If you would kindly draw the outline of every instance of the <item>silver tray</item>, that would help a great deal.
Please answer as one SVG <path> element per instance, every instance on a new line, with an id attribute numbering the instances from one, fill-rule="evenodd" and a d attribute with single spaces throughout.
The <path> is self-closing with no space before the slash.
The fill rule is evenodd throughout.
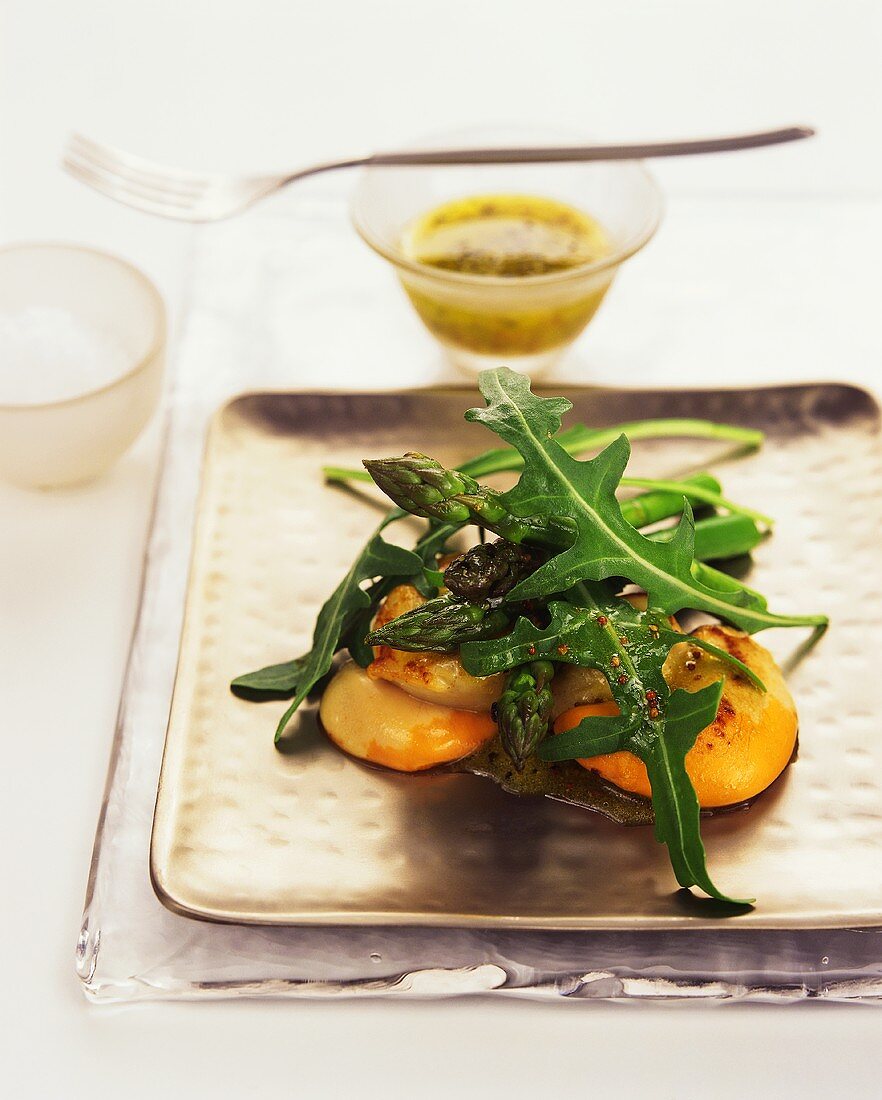
<path id="1" fill-rule="evenodd" d="M 648 829 L 622 828 L 585 811 L 540 798 L 517 798 L 472 775 L 402 776 L 369 768 L 341 755 L 321 734 L 309 707 L 287 754 L 273 748 L 272 729 L 284 703 L 257 706 L 231 696 L 228 681 L 239 673 L 306 650 L 316 613 L 377 520 L 372 500 L 323 485 L 320 466 L 417 448 L 452 463 L 492 445 L 492 436 L 461 418 L 472 399 L 467 390 L 390 394 L 254 394 L 234 399 L 214 416 L 208 439 L 176 683 L 157 802 L 151 853 L 151 878 L 162 901 L 178 913 L 219 921 L 270 924 L 393 924 L 605 930 L 798 929 L 882 925 L 882 746 L 876 709 L 877 654 L 882 643 L 882 551 L 877 540 L 882 495 L 878 409 L 865 393 L 845 386 L 800 386 L 753 391 L 666 392 L 567 390 L 575 406 L 571 419 L 602 425 L 644 417 L 701 416 L 759 427 L 768 434 L 765 449 L 751 458 L 719 462 L 720 444 L 660 441 L 636 445 L 632 468 L 643 474 L 676 474 L 714 461 L 729 494 L 777 517 L 776 535 L 757 550 L 750 579 L 779 611 L 828 611 L 834 624 L 817 649 L 798 661 L 801 634 L 777 630 L 763 637 L 787 666 L 801 721 L 799 760 L 748 812 L 716 816 L 702 827 L 714 877 L 733 895 L 757 895 L 756 909 L 725 921 L 677 888 L 665 854 Z"/>

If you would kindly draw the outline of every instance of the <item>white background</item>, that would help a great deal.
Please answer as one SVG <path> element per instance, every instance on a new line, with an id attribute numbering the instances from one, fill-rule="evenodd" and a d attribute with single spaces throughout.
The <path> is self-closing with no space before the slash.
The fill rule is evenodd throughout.
<path id="1" fill-rule="evenodd" d="M 751 203 L 798 235 L 805 344 L 833 350 L 843 336 L 850 355 L 830 356 L 828 374 L 872 384 L 880 360 L 878 332 L 882 6 L 872 0 L 600 2 L 596 0 L 372 0 L 0 0 L 0 241 L 59 238 L 104 246 L 135 261 L 157 279 L 178 317 L 192 230 L 146 218 L 109 203 L 61 175 L 56 163 L 65 134 L 75 128 L 157 159 L 197 168 L 253 169 L 291 166 L 338 152 L 394 145 L 408 135 L 484 122 L 560 123 L 610 139 L 690 135 L 810 121 L 822 136 L 791 150 L 659 165 L 658 172 L 682 227 L 690 198 Z M 0 487 L 0 684 L 4 767 L 0 771 L 3 944 L 0 953 L 0 1091 L 15 1097 L 280 1096 L 522 1096 L 568 1092 L 675 1097 L 878 1095 L 882 1012 L 829 1006 L 661 1009 L 515 1003 L 238 1003 L 93 1009 L 83 1002 L 73 971 L 73 946 L 135 600 L 156 452 L 156 427 L 108 477 L 92 487 L 42 496 Z M 805 202 L 817 210 L 818 248 L 805 247 L 806 220 L 787 213 Z M 778 354 L 774 373 L 799 378 L 801 362 Z M 726 255 L 719 255 L 704 276 L 726 278 Z M 849 249 L 829 245 L 847 216 Z M 835 294 L 844 270 L 856 293 Z"/>

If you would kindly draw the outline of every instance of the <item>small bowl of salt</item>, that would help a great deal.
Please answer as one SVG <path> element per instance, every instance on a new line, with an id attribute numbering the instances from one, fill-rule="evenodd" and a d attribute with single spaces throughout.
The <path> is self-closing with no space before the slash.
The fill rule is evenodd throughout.
<path id="1" fill-rule="evenodd" d="M 166 320 L 164 302 L 153 284 L 136 268 L 114 256 L 85 248 L 58 244 L 23 244 L 0 249 L 0 477 L 25 487 L 45 488 L 88 481 L 103 473 L 138 437 L 159 403 L 165 362 Z"/>

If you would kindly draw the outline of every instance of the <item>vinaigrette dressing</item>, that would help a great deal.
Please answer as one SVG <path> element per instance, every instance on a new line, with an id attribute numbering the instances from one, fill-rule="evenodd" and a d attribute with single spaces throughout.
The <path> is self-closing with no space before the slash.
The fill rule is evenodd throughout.
<path id="1" fill-rule="evenodd" d="M 601 260 L 613 251 L 606 230 L 590 215 L 554 199 L 529 195 L 473 195 L 448 202 L 419 217 L 406 228 L 401 245 L 408 258 L 436 272 L 470 276 L 470 281 L 453 284 L 440 279 L 402 277 L 405 288 L 424 323 L 444 344 L 481 355 L 530 356 L 550 350 L 573 340 L 596 312 L 612 279 L 611 272 L 603 271 L 575 282 L 536 278 L 563 274 Z"/>
<path id="2" fill-rule="evenodd" d="M 426 265 L 465 274 L 514 278 L 549 274 L 594 262 L 608 254 L 610 249 L 606 234 L 597 221 L 572 207 L 552 199 L 523 195 L 478 195 L 449 202 L 423 216 L 410 226 L 405 238 L 405 250 L 411 258 Z"/>

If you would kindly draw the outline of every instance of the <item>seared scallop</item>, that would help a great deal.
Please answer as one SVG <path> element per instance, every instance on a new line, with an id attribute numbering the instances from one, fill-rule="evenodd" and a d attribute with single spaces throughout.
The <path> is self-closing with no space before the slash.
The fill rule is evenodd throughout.
<path id="1" fill-rule="evenodd" d="M 451 708 L 488 712 L 503 690 L 504 676 L 498 675 L 482 678 L 471 676 L 462 666 L 457 655 L 428 652 L 408 652 L 392 649 L 386 645 L 374 648 L 375 659 L 368 669 L 368 675 L 375 680 L 383 680 L 395 685 L 415 698 L 438 703 Z M 381 606 L 374 623 L 376 629 L 426 602 L 423 596 L 412 585 L 399 585 L 390 593 Z"/>
<path id="2" fill-rule="evenodd" d="M 781 773 L 794 755 L 798 725 L 796 709 L 780 669 L 771 654 L 751 637 L 733 628 L 717 625 L 700 627 L 693 634 L 727 651 L 756 672 L 768 690 L 760 693 L 738 670 L 685 641 L 672 649 L 663 668 L 665 679 L 671 687 L 695 691 L 723 678 L 725 687 L 715 721 L 700 733 L 686 757 L 686 767 L 702 808 L 729 806 L 752 798 L 768 787 Z M 618 752 L 580 761 L 583 765 L 623 789 L 649 797 L 651 790 L 644 764 L 630 752 Z M 583 700 L 559 714 L 554 727 L 556 734 L 572 728 L 587 716 L 613 715 L 619 712 L 607 690 L 597 689 L 595 679 L 583 684 Z M 560 685 L 564 703 L 578 694 L 578 685 Z"/>
<path id="3" fill-rule="evenodd" d="M 323 694 L 320 706 L 320 718 L 326 733 L 339 748 L 353 756 L 400 771 L 415 772 L 456 760 L 471 753 L 496 733 L 496 725 L 488 710 L 478 713 L 468 710 L 459 710 L 417 698 L 390 683 L 373 677 L 353 662 L 347 662 L 333 678 Z"/>

